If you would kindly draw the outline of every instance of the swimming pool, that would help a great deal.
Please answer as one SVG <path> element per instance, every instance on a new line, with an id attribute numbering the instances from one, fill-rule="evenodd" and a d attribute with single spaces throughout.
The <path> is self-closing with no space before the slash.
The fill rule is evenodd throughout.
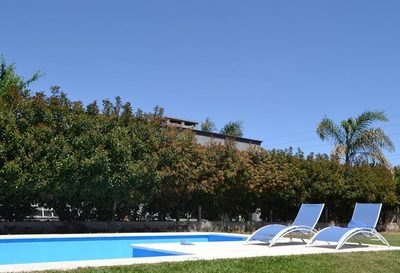
<path id="1" fill-rule="evenodd" d="M 116 234 L 107 236 L 103 235 L 58 236 L 25 236 L 14 238 L 10 238 L 0 239 L 0 265 L 34 263 L 89 260 L 112 259 L 180 255 L 184 255 L 184 253 L 152 250 L 131 245 L 139 245 L 161 243 L 179 243 L 183 242 L 188 243 L 211 242 L 244 241 L 247 237 L 243 236 L 223 234 L 197 234 L 190 233 L 177 235 L 172 234 L 164 235 L 134 235 L 136 236 Z"/>

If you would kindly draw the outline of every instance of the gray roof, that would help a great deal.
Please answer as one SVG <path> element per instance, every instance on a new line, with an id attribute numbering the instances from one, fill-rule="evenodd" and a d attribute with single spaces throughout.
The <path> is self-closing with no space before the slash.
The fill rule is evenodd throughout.
<path id="1" fill-rule="evenodd" d="M 192 121 L 187 120 L 173 117 L 167 116 L 163 117 L 167 120 L 169 120 L 173 122 L 184 122 L 185 124 L 197 126 L 198 124 L 198 122 Z"/>

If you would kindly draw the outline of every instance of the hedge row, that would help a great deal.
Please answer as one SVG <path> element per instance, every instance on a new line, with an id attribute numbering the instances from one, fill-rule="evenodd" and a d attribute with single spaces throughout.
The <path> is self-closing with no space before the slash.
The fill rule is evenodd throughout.
<path id="1" fill-rule="evenodd" d="M 21 220 L 32 214 L 31 204 L 40 204 L 54 209 L 61 220 L 120 220 L 128 217 L 132 220 L 142 219 L 147 215 L 157 215 L 158 219 L 183 217 L 188 214 L 196 214 L 198 206 L 202 206 L 203 218 L 211 220 L 241 216 L 247 220 L 251 211 L 261 208 L 263 218 L 273 216 L 275 220 L 291 220 L 302 202 L 324 202 L 329 209 L 328 214 L 330 220 L 347 220 L 355 202 L 383 202 L 387 209 L 397 205 L 396 184 L 391 171 L 382 166 L 357 166 L 343 165 L 326 155 L 310 155 L 306 157 L 300 152 L 257 149 L 250 151 L 238 151 L 229 139 L 225 145 L 199 146 L 191 131 L 175 129 L 165 126 L 161 108 L 156 108 L 153 113 L 134 112 L 129 103 L 122 103 L 118 97 L 114 103 L 104 99 L 101 109 L 95 101 L 85 107 L 79 102 L 72 102 L 57 88 L 53 88 L 50 97 L 41 92 L 31 95 L 28 91 L 10 88 L 0 96 L 0 216 L 8 221 Z"/>

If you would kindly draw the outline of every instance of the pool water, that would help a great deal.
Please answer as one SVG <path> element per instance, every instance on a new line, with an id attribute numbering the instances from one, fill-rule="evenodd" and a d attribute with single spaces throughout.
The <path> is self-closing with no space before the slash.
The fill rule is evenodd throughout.
<path id="1" fill-rule="evenodd" d="M 160 256 L 181 255 L 183 253 L 166 252 L 154 250 L 148 250 L 141 248 L 135 248 L 130 245 L 161 243 L 179 243 L 183 241 L 191 243 L 206 242 L 231 241 L 243 241 L 247 237 L 213 234 L 197 235 L 189 234 L 185 235 L 130 236 L 96 237 L 40 238 L 6 239 L 0 239 L 0 264 L 17 264 L 47 262 L 110 259 Z"/>

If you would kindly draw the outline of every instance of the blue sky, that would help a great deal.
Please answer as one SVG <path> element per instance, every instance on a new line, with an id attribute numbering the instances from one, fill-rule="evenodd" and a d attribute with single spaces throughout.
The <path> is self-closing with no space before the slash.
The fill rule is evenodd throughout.
<path id="1" fill-rule="evenodd" d="M 48 90 L 50 85 L 57 85 L 73 99 L 88 102 L 119 96 L 146 111 L 151 111 L 156 104 L 164 107 L 167 115 L 201 121 L 210 116 L 219 129 L 230 120 L 242 120 L 246 137 L 260 139 L 266 148 L 300 147 L 306 152 L 329 152 L 332 145 L 320 141 L 315 132 L 316 125 L 326 115 L 337 122 L 367 110 L 384 110 L 391 120 L 385 124 L 376 124 L 383 127 L 395 143 L 397 150 L 388 156 L 394 164 L 400 164 L 400 1 L 322 1 L 227 1 L 153 0 L 133 1 L 35 1 L 3 0 L 1 4 L 2 27 L 0 37 L 0 53 L 11 63 L 17 63 L 17 72 L 27 77 L 38 69 L 46 75 L 32 86 L 32 90 Z"/>

